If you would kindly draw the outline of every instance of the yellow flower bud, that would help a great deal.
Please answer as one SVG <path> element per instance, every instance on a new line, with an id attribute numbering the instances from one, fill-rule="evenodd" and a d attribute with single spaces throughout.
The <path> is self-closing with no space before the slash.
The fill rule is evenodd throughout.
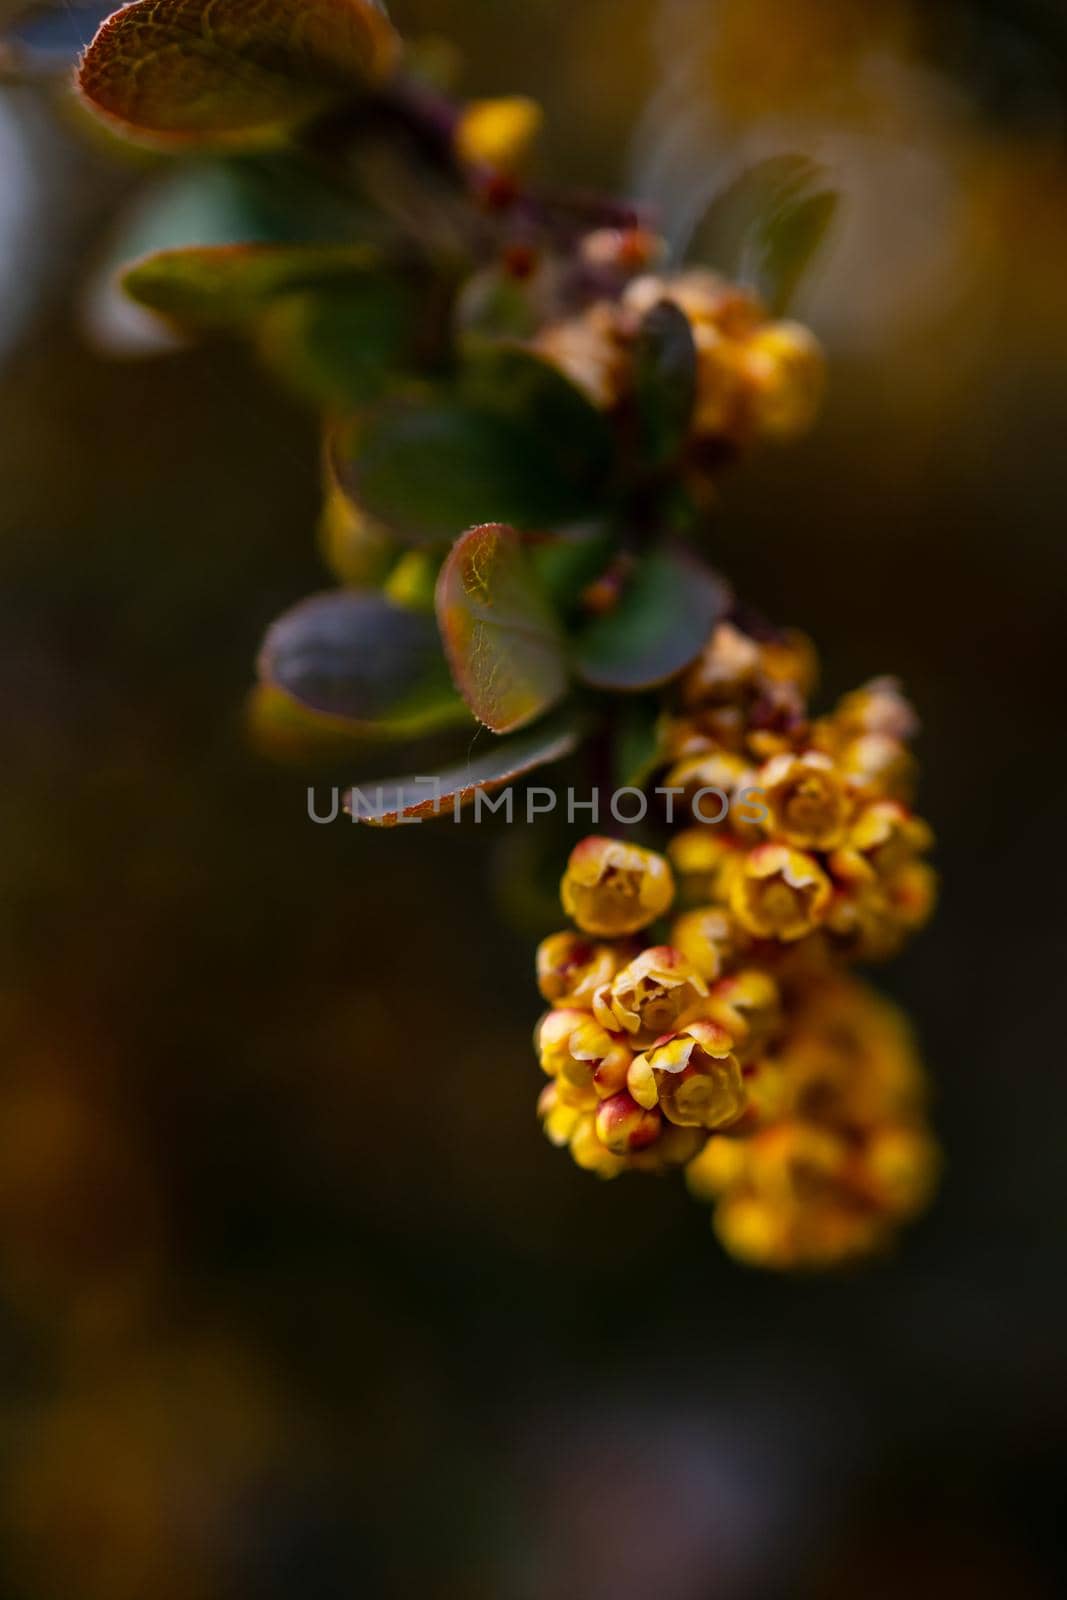
<path id="1" fill-rule="evenodd" d="M 748 1159 L 745 1141 L 721 1135 L 712 1135 L 707 1140 L 702 1149 L 686 1167 L 686 1180 L 689 1190 L 697 1199 L 712 1201 L 741 1181 L 747 1168 Z"/>
<path id="2" fill-rule="evenodd" d="M 929 850 L 933 843 L 933 834 L 927 823 L 894 800 L 875 801 L 864 807 L 849 830 L 844 849 L 858 853 L 882 876 L 889 876 L 906 863 Z"/>
<path id="3" fill-rule="evenodd" d="M 674 895 L 674 880 L 667 860 L 655 852 L 604 837 L 589 836 L 573 849 L 560 889 L 564 909 L 585 932 L 614 937 L 639 931 L 668 910 Z"/>
<path id="4" fill-rule="evenodd" d="M 812 693 L 818 681 L 819 671 L 818 657 L 814 643 L 808 636 L 795 629 L 787 629 L 779 636 L 769 641 L 761 641 L 759 645 L 759 672 L 773 682 L 794 686 L 804 698 Z"/>
<path id="5" fill-rule="evenodd" d="M 745 968 L 719 980 L 710 991 L 706 1011 L 707 1015 L 725 1029 L 737 1046 L 747 1054 L 766 1041 L 778 1026 L 780 1019 L 780 995 L 778 985 L 770 974 L 760 968 Z"/>
<path id="6" fill-rule="evenodd" d="M 694 967 L 679 951 L 669 946 L 654 946 L 645 950 L 594 996 L 594 1014 L 604 1027 L 624 1033 L 634 1047 L 641 1048 L 674 1031 L 698 1015 L 708 992 L 706 984 Z"/>
<path id="7" fill-rule="evenodd" d="M 655 1045 L 632 1062 L 626 1084 L 637 1103 L 650 1108 L 657 1104 L 668 1120 L 679 1125 L 718 1129 L 738 1120 L 745 1108 L 746 1098 L 740 1066 L 731 1049 L 731 1038 L 717 1023 L 698 1020 L 670 1038 Z"/>
<path id="8" fill-rule="evenodd" d="M 873 1132 L 862 1158 L 862 1182 L 875 1201 L 895 1218 L 908 1219 L 922 1211 L 928 1203 L 938 1180 L 940 1159 L 936 1143 L 924 1131 L 910 1126 L 886 1125 Z"/>
<path id="9" fill-rule="evenodd" d="M 587 1011 L 566 1008 L 549 1012 L 538 1026 L 536 1041 L 543 1070 L 556 1080 L 560 1096 L 568 1104 L 584 1109 L 595 1109 L 598 1100 L 614 1093 L 624 1084 L 633 1052 L 622 1038 L 605 1030 Z"/>
<path id="10" fill-rule="evenodd" d="M 842 1136 L 828 1128 L 806 1121 L 786 1121 L 755 1134 L 750 1141 L 747 1180 L 755 1191 L 769 1200 L 781 1203 L 801 1203 L 839 1194 L 843 1189 L 851 1158 L 850 1146 Z"/>
<path id="11" fill-rule="evenodd" d="M 916 784 L 916 762 L 911 753 L 901 741 L 882 733 L 869 733 L 850 740 L 841 747 L 837 756 L 838 769 L 844 779 L 857 792 L 872 799 L 885 797 L 907 803 L 911 800 Z"/>
<path id="12" fill-rule="evenodd" d="M 601 1102 L 596 1115 L 596 1133 L 602 1144 L 615 1155 L 623 1155 L 645 1149 L 659 1137 L 662 1119 L 658 1110 L 642 1108 L 625 1090 Z"/>
<path id="13" fill-rule="evenodd" d="M 522 166 L 541 128 L 543 113 L 537 102 L 527 97 L 515 96 L 470 102 L 463 110 L 455 136 L 456 150 L 461 160 L 469 164 L 488 166 L 498 171 L 512 173 Z"/>
<path id="14" fill-rule="evenodd" d="M 751 851 L 731 874 L 730 905 L 741 924 L 754 936 L 788 942 L 804 937 L 825 918 L 829 909 L 832 889 L 830 881 L 812 856 L 784 845 L 768 844 Z"/>
<path id="15" fill-rule="evenodd" d="M 742 369 L 747 386 L 749 407 L 758 433 L 777 438 L 792 438 L 808 430 L 817 417 L 825 385 L 825 359 L 819 343 L 807 329 L 796 323 L 780 322 L 766 325 L 745 342 L 741 359 Z"/>
<path id="16" fill-rule="evenodd" d="M 578 1166 L 605 1179 L 613 1178 L 625 1170 L 626 1162 L 603 1146 L 596 1132 L 596 1117 L 592 1114 L 586 1114 L 579 1119 L 570 1139 L 570 1150 L 573 1159 Z"/>
<path id="17" fill-rule="evenodd" d="M 853 802 L 830 757 L 817 751 L 810 751 L 801 755 L 781 754 L 773 757 L 760 772 L 757 782 L 763 790 L 770 815 L 764 826 L 769 834 L 800 849 L 827 851 L 840 844 L 853 811 Z"/>
<path id="18" fill-rule="evenodd" d="M 744 789 L 757 786 L 759 780 L 753 767 L 741 757 L 726 751 L 713 751 L 684 758 L 669 769 L 663 787 L 684 790 L 684 804 L 692 808 L 695 823 L 711 827 L 736 825 L 738 820 L 734 803 Z"/>
<path id="19" fill-rule="evenodd" d="M 553 1006 L 576 1007 L 590 1007 L 595 990 L 612 979 L 630 955 L 630 946 L 615 947 L 602 943 L 595 943 L 567 930 L 548 937 L 539 945 L 536 958 L 538 982 L 542 994 Z"/>
<path id="20" fill-rule="evenodd" d="M 761 651 L 756 642 L 730 623 L 720 623 L 713 632 L 701 655 L 681 679 L 680 690 L 683 704 L 691 708 L 698 708 L 708 703 L 739 700 L 755 679 L 761 665 Z"/>
<path id="21" fill-rule="evenodd" d="M 549 1077 L 557 1077 L 562 1066 L 570 1060 L 570 1039 L 575 1030 L 588 1019 L 588 1012 L 578 1008 L 561 1008 L 545 1013 L 535 1029 L 534 1044 L 543 1070 Z"/>
<path id="22" fill-rule="evenodd" d="M 843 697 L 829 721 L 840 743 L 869 734 L 876 734 L 900 742 L 910 740 L 918 731 L 919 725 L 916 713 L 896 678 L 885 676 L 874 679 Z"/>
<path id="23" fill-rule="evenodd" d="M 668 855 L 680 881 L 680 888 L 687 900 L 698 901 L 723 900 L 729 869 L 738 859 L 738 844 L 723 830 L 708 826 L 693 826 L 682 830 L 673 837 L 668 846 Z"/>
<path id="24" fill-rule="evenodd" d="M 663 1121 L 659 1137 L 647 1149 L 632 1153 L 629 1158 L 629 1165 L 633 1170 L 643 1173 L 658 1175 L 686 1165 L 697 1155 L 707 1136 L 702 1128 L 688 1126 L 684 1127 Z"/>
<path id="25" fill-rule="evenodd" d="M 724 966 L 735 954 L 737 943 L 736 932 L 728 911 L 710 904 L 685 913 L 674 921 L 671 928 L 671 943 L 690 963 L 706 982 L 715 981 Z"/>
<path id="26" fill-rule="evenodd" d="M 561 1101 L 556 1083 L 548 1083 L 539 1097 L 537 1110 L 545 1133 L 551 1143 L 560 1148 L 568 1145 L 580 1119 L 581 1111 L 565 1104 Z"/>

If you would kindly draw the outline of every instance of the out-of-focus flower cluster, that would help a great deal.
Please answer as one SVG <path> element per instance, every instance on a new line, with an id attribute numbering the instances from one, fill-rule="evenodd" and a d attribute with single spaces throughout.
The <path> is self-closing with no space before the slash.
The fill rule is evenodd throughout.
<path id="1" fill-rule="evenodd" d="M 550 323 L 537 337 L 535 346 L 605 410 L 624 404 L 632 392 L 636 343 L 645 317 L 664 301 L 680 309 L 689 324 L 696 353 L 695 401 L 690 426 L 693 444 L 713 450 L 737 449 L 760 438 L 790 439 L 807 431 L 815 419 L 824 388 L 824 358 L 816 338 L 799 323 L 772 320 L 756 294 L 707 270 L 698 268 L 664 275 L 644 270 L 630 277 L 618 298 L 599 298 L 576 315 Z M 662 242 L 636 229 L 621 235 L 606 231 L 588 236 L 583 247 L 592 264 L 602 268 L 655 263 Z"/>
<path id="2" fill-rule="evenodd" d="M 757 636 L 731 623 L 719 625 L 698 662 L 671 692 L 659 726 L 674 827 L 665 855 L 618 839 L 589 836 L 573 850 L 562 884 L 562 905 L 580 931 L 554 934 L 537 951 L 538 984 L 550 1008 L 537 1027 L 536 1045 L 548 1082 L 538 1106 L 547 1136 L 601 1177 L 685 1166 L 693 1193 L 715 1201 L 714 1226 L 725 1247 L 741 1259 L 772 1267 L 821 1267 L 871 1253 L 924 1204 L 935 1179 L 938 1156 L 924 1119 L 923 1073 L 902 1016 L 845 970 L 852 961 L 886 959 L 929 916 L 934 898 L 930 829 L 909 809 L 915 773 L 908 745 L 915 717 L 895 681 L 881 678 L 846 697 L 828 717 L 811 718 L 806 703 L 817 670 L 812 647 L 798 634 Z"/>

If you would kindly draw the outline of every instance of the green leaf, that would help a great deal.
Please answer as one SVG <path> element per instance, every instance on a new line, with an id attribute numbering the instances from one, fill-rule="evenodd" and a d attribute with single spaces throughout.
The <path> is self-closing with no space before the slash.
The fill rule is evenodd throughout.
<path id="1" fill-rule="evenodd" d="M 179 323 L 202 328 L 224 328 L 238 326 L 259 314 L 274 297 L 301 289 L 345 283 L 365 284 L 380 264 L 376 253 L 366 246 L 314 244 L 239 244 L 160 251 L 129 267 L 122 277 L 122 287 L 138 303 Z"/>
<path id="2" fill-rule="evenodd" d="M 313 712 L 340 719 L 367 736 L 404 737 L 465 720 L 470 716 L 452 685 L 433 618 L 394 606 L 380 592 L 349 589 L 312 596 L 283 615 L 267 631 L 257 664 L 260 680 Z"/>
<path id="3" fill-rule="evenodd" d="M 479 790 L 489 795 L 545 765 L 562 759 L 577 748 L 581 727 L 573 716 L 563 712 L 509 738 L 493 738 L 473 746 L 469 760 L 444 770 L 430 778 L 410 776 L 367 785 L 344 796 L 345 811 L 370 825 L 390 827 L 405 819 L 414 820 L 438 815 L 453 816 L 455 808 L 467 805 Z"/>
<path id="4" fill-rule="evenodd" d="M 258 328 L 258 347 L 268 366 L 301 395 L 313 402 L 340 411 L 378 400 L 390 380 L 408 363 L 414 314 L 410 286 L 397 274 L 365 273 L 341 287 L 286 294 L 270 304 Z"/>
<path id="5" fill-rule="evenodd" d="M 456 542 L 442 566 L 436 589 L 437 618 L 454 681 L 477 719 L 501 735 L 532 722 L 563 697 L 567 689 L 567 668 L 560 629 L 515 529 L 497 523 L 471 528 Z"/>
<path id="6" fill-rule="evenodd" d="M 398 43 L 394 30 L 374 0 L 140 0 L 115 12 L 103 23 L 81 61 L 77 86 L 90 107 L 134 136 L 184 142 L 260 136 L 321 111 L 387 75 L 397 63 Z"/>
<path id="7" fill-rule="evenodd" d="M 661 706 L 657 698 L 634 697 L 622 703 L 616 723 L 613 745 L 613 763 L 615 782 L 620 787 L 643 788 L 663 763 L 662 744 L 660 732 Z"/>
<path id="8" fill-rule="evenodd" d="M 639 329 L 634 352 L 634 389 L 640 452 L 643 460 L 653 467 L 664 467 L 676 458 L 688 434 L 696 397 L 697 375 L 697 356 L 690 323 L 679 307 L 671 301 L 663 300 L 646 314 Z"/>
<path id="9" fill-rule="evenodd" d="M 554 523 L 579 520 L 597 507 L 612 460 L 614 439 L 606 417 L 556 366 L 518 341 L 480 341 L 469 350 L 463 373 L 463 390 L 475 405 L 500 418 L 510 420 L 521 432 L 532 464 L 546 480 L 545 493 L 558 502 L 552 515 L 542 519 Z"/>
<path id="10" fill-rule="evenodd" d="M 330 455 L 336 480 L 359 508 L 389 528 L 399 540 L 413 545 L 452 542 L 466 527 L 488 521 L 505 522 L 524 529 L 546 528 L 576 519 L 595 497 L 581 486 L 559 476 L 557 452 L 545 449 L 541 438 L 514 419 L 447 394 L 423 402 L 391 402 L 340 425 L 331 436 Z"/>
<path id="11" fill-rule="evenodd" d="M 695 253 L 757 289 L 775 315 L 783 313 L 829 228 L 837 207 L 837 194 L 823 185 L 824 169 L 803 155 L 773 157 L 747 169 L 711 202 L 694 243 Z"/>
<path id="12" fill-rule="evenodd" d="M 727 609 L 730 597 L 726 585 L 687 551 L 655 551 L 638 562 L 615 609 L 589 624 L 576 644 L 576 670 L 583 681 L 596 688 L 624 692 L 634 692 L 658 686 L 678 675 L 698 656 L 714 626 Z"/>

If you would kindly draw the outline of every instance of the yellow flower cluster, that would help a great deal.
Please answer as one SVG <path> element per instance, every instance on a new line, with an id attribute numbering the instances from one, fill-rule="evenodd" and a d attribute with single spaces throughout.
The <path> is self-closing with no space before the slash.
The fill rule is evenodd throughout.
<path id="1" fill-rule="evenodd" d="M 697 384 L 691 431 L 696 444 L 741 446 L 760 437 L 791 438 L 808 431 L 820 406 L 824 383 L 824 359 L 818 342 L 807 329 L 797 323 L 771 320 L 756 295 L 702 268 L 665 276 L 646 271 L 632 278 L 618 299 L 599 299 L 577 315 L 548 325 L 537 337 L 535 345 L 605 410 L 624 404 L 632 386 L 634 342 L 644 316 L 663 300 L 678 306 L 690 324 L 697 357 Z M 599 235 L 587 240 L 587 253 L 595 253 Z"/>
<path id="2" fill-rule="evenodd" d="M 712 1136 L 686 1170 L 691 1193 L 715 1203 L 714 1230 L 733 1255 L 760 1266 L 821 1268 L 884 1249 L 895 1225 L 914 1217 L 929 1200 L 938 1172 L 938 1151 L 924 1120 L 924 1079 L 907 1026 L 898 1010 L 851 976 L 834 974 L 824 977 L 800 997 L 764 1069 L 774 1080 L 774 1114 L 745 1139 Z"/>
<path id="3" fill-rule="evenodd" d="M 812 721 L 806 709 L 816 667 L 810 645 L 794 634 L 763 641 L 724 623 L 672 695 L 660 726 L 668 767 L 663 786 L 687 812 L 665 855 L 617 839 L 589 836 L 573 849 L 561 887 L 562 904 L 578 929 L 551 935 L 537 951 L 537 981 L 550 1008 L 537 1027 L 536 1046 L 548 1082 L 538 1106 L 547 1137 L 600 1177 L 686 1166 L 692 1192 L 715 1201 L 714 1227 L 726 1248 L 741 1259 L 771 1267 L 823 1267 L 875 1251 L 926 1201 L 936 1174 L 936 1149 L 923 1121 L 923 1077 L 907 1030 L 895 1009 L 842 970 L 847 962 L 889 955 L 931 911 L 934 876 L 923 859 L 930 831 L 907 807 L 915 772 L 907 744 L 915 719 L 895 682 L 881 679 L 845 698 L 831 716 Z M 702 801 L 713 792 L 722 821 L 703 820 Z M 636 937 L 673 914 L 654 944 Z"/>
<path id="4" fill-rule="evenodd" d="M 924 857 L 932 842 L 930 827 L 910 810 L 916 767 L 907 743 L 917 728 L 914 714 L 895 681 L 883 677 L 846 696 L 830 716 L 810 720 L 805 702 L 816 669 L 810 645 L 793 635 L 764 645 L 727 623 L 717 628 L 702 657 L 683 679 L 665 721 L 664 738 L 672 760 L 663 783 L 688 805 L 693 824 L 674 836 L 668 849 L 686 903 L 704 911 L 685 925 L 682 949 L 699 949 L 709 909 L 725 914 L 732 937 L 744 946 L 803 946 L 805 958 L 879 960 L 888 958 L 931 916 L 937 877 Z M 725 795 L 729 813 L 712 825 L 721 810 Z"/>

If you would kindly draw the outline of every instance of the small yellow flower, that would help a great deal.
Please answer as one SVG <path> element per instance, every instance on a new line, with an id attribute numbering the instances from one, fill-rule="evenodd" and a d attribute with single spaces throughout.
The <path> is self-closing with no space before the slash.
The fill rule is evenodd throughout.
<path id="1" fill-rule="evenodd" d="M 634 1170 L 642 1173 L 658 1175 L 686 1165 L 694 1159 L 707 1137 L 706 1132 L 698 1127 L 683 1127 L 667 1122 L 662 1122 L 659 1138 L 644 1150 L 633 1152 L 629 1158 L 629 1166 Z"/>
<path id="2" fill-rule="evenodd" d="M 714 630 L 701 655 L 685 674 L 679 684 L 683 704 L 695 710 L 710 702 L 739 701 L 756 678 L 761 664 L 760 648 L 754 640 L 730 623 L 721 623 Z"/>
<path id="3" fill-rule="evenodd" d="M 589 1019 L 589 1012 L 578 1008 L 561 1008 L 550 1011 L 542 1017 L 535 1030 L 534 1043 L 542 1069 L 549 1076 L 555 1078 L 570 1060 L 570 1040 L 577 1028 Z"/>
<path id="4" fill-rule="evenodd" d="M 685 900 L 691 902 L 723 900 L 730 868 L 738 857 L 738 845 L 725 830 L 709 826 L 693 826 L 685 829 L 673 836 L 668 846 L 668 855 L 680 882 L 680 890 Z"/>
<path id="5" fill-rule="evenodd" d="M 593 942 L 569 930 L 548 937 L 539 945 L 536 958 L 538 982 L 542 995 L 552 1006 L 575 1007 L 591 1007 L 594 991 L 612 979 L 629 956 L 629 948 Z"/>
<path id="6" fill-rule="evenodd" d="M 753 1135 L 748 1146 L 749 1162 L 746 1177 L 752 1188 L 766 1199 L 781 1203 L 803 1203 L 838 1194 L 845 1183 L 851 1160 L 850 1144 L 840 1134 L 816 1123 L 796 1120 L 783 1122 Z"/>
<path id="7" fill-rule="evenodd" d="M 721 907 L 709 905 L 683 913 L 671 926 L 671 943 L 691 964 L 706 982 L 714 981 L 736 952 L 738 940 L 732 920 L 727 911 Z"/>
<path id="8" fill-rule="evenodd" d="M 741 757 L 727 751 L 714 751 L 684 758 L 670 769 L 664 781 L 664 788 L 683 790 L 683 803 L 691 808 L 695 822 L 712 827 L 737 823 L 735 802 L 739 801 L 743 791 L 758 786 L 759 780 L 753 767 Z"/>
<path id="9" fill-rule="evenodd" d="M 642 1048 L 696 1018 L 708 993 L 706 982 L 682 953 L 670 946 L 654 946 L 647 949 L 617 974 L 610 984 L 597 991 L 593 1004 L 595 1017 L 604 1027 L 625 1034 L 633 1046 Z"/>
<path id="10" fill-rule="evenodd" d="M 725 1029 L 737 1047 L 747 1055 L 767 1040 L 776 1030 L 781 1017 L 779 988 L 774 978 L 762 968 L 750 967 L 726 976 L 715 983 L 710 992 L 706 1009 L 707 1015 Z"/>
<path id="11" fill-rule="evenodd" d="M 761 674 L 773 682 L 793 686 L 805 698 L 816 688 L 819 675 L 819 661 L 814 643 L 808 636 L 796 629 L 787 629 L 769 641 L 761 641 L 759 645 L 759 669 Z"/>
<path id="12" fill-rule="evenodd" d="M 722 1135 L 712 1135 L 707 1140 L 702 1149 L 686 1167 L 686 1181 L 690 1191 L 697 1199 L 712 1201 L 742 1181 L 748 1165 L 746 1141 Z"/>
<path id="13" fill-rule="evenodd" d="M 853 803 L 830 757 L 818 751 L 808 751 L 801 755 L 781 754 L 771 759 L 761 771 L 756 781 L 763 790 L 770 815 L 764 826 L 769 834 L 800 849 L 829 851 L 841 843 L 853 810 Z"/>
<path id="14" fill-rule="evenodd" d="M 868 733 L 850 740 L 841 747 L 837 756 L 838 769 L 847 783 L 859 794 L 872 799 L 888 798 L 908 804 L 915 790 L 917 767 L 914 757 L 901 741 L 883 733 Z"/>
<path id="15" fill-rule="evenodd" d="M 678 1125 L 718 1129 L 735 1122 L 744 1112 L 746 1100 L 740 1065 L 731 1050 L 732 1042 L 725 1030 L 711 1021 L 696 1021 L 670 1038 L 655 1045 L 632 1062 L 626 1084 L 637 1103 L 648 1108 L 658 1105 L 668 1120 Z"/>
<path id="16" fill-rule="evenodd" d="M 560 889 L 564 909 L 585 932 L 611 937 L 637 932 L 668 910 L 674 897 L 674 880 L 666 858 L 646 849 L 603 837 L 589 836 L 573 849 Z"/>
<path id="17" fill-rule="evenodd" d="M 625 1082 L 632 1054 L 624 1039 L 607 1031 L 586 1011 L 567 1008 L 548 1012 L 539 1026 L 536 1037 L 542 1069 L 556 1081 L 561 1097 L 569 1104 L 585 1109 L 595 1109 L 598 1100 L 616 1092 Z"/>
<path id="18" fill-rule="evenodd" d="M 919 727 L 917 715 L 896 678 L 884 676 L 874 679 L 842 698 L 830 720 L 837 738 L 842 742 L 869 734 L 877 734 L 903 743 L 914 737 Z"/>
<path id="19" fill-rule="evenodd" d="M 876 1202 L 895 1218 L 905 1220 L 914 1217 L 926 1207 L 936 1186 L 940 1167 L 940 1157 L 935 1141 L 921 1128 L 903 1125 L 884 1125 L 873 1132 L 862 1159 L 862 1181 Z"/>
<path id="20" fill-rule="evenodd" d="M 804 937 L 824 919 L 829 908 L 832 893 L 830 881 L 815 859 L 807 853 L 777 844 L 768 844 L 751 851 L 731 875 L 730 906 L 741 924 L 754 936 L 788 942 Z"/>
<path id="21" fill-rule="evenodd" d="M 543 113 L 537 102 L 527 97 L 515 96 L 470 102 L 463 110 L 455 135 L 456 150 L 461 160 L 472 165 L 484 165 L 506 173 L 514 172 L 523 164 L 541 128 Z"/>
<path id="22" fill-rule="evenodd" d="M 749 405 L 758 433 L 780 439 L 795 437 L 811 428 L 819 411 L 825 385 L 825 359 L 819 343 L 805 327 L 791 322 L 769 323 L 753 334 L 743 346 L 742 367 Z"/>
<path id="23" fill-rule="evenodd" d="M 581 1111 L 564 1103 L 560 1098 L 557 1085 L 550 1082 L 543 1090 L 539 1098 L 537 1109 L 544 1131 L 550 1142 L 560 1148 L 568 1145 L 582 1115 Z"/>
<path id="24" fill-rule="evenodd" d="M 932 831 L 926 823 L 897 801 L 881 800 L 866 805 L 853 822 L 840 849 L 836 850 L 830 860 L 830 867 L 834 877 L 850 881 L 869 879 L 872 874 L 887 878 L 930 848 L 933 842 Z"/>
<path id="25" fill-rule="evenodd" d="M 582 1170 L 591 1171 L 601 1178 L 609 1179 L 617 1176 L 627 1168 L 625 1160 L 609 1151 L 602 1143 L 597 1135 L 595 1114 L 589 1113 L 579 1119 L 571 1135 L 569 1146 L 573 1160 Z"/>
<path id="26" fill-rule="evenodd" d="M 660 1133 L 662 1119 L 658 1110 L 643 1108 L 624 1090 L 601 1102 L 596 1115 L 596 1133 L 601 1143 L 615 1155 L 624 1155 L 643 1150 L 656 1141 Z"/>

